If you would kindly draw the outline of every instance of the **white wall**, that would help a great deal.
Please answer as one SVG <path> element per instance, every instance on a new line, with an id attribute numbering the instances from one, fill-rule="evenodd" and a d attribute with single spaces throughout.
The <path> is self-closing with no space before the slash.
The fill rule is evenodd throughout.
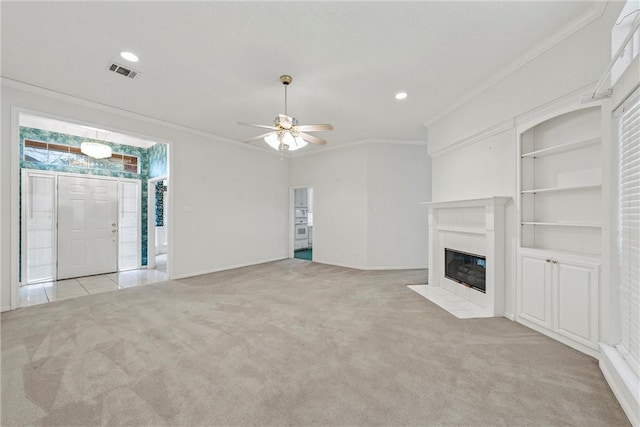
<path id="1" fill-rule="evenodd" d="M 600 78 L 610 60 L 610 31 L 623 4 L 619 2 L 608 3 L 603 15 L 529 62 L 519 69 L 441 119 L 428 127 L 429 152 L 432 154 L 455 144 L 472 135 L 480 133 L 488 128 L 510 120 L 528 111 L 535 109 L 568 93 L 595 82 Z"/>
<path id="2" fill-rule="evenodd" d="M 428 156 L 426 145 L 405 145 L 376 143 L 367 145 L 368 173 L 368 219 L 367 224 L 368 246 L 368 258 L 367 267 L 372 268 L 426 268 L 428 261 L 428 209 L 418 203 L 431 200 L 431 160 Z"/>
<path id="3" fill-rule="evenodd" d="M 290 158 L 291 178 L 290 185 L 294 187 L 307 186 L 313 187 L 314 193 L 313 260 L 317 262 L 365 269 L 367 248 L 367 169 L 366 146 L 358 145 L 336 150 L 332 150 Z"/>
<path id="4" fill-rule="evenodd" d="M 514 203 L 516 195 L 516 139 L 515 122 L 532 110 L 541 108 L 573 92 L 577 101 L 582 93 L 589 93 L 609 63 L 610 30 L 623 4 L 607 4 L 602 16 L 596 19 L 503 79 L 428 127 L 429 152 L 433 159 L 433 201 L 479 198 L 494 196 L 507 196 L 512 198 L 506 209 L 505 249 L 509 257 L 505 266 L 505 310 L 508 316 L 515 313 L 514 303 L 516 276 L 516 220 Z"/>
<path id="5" fill-rule="evenodd" d="M 12 106 L 65 119 L 138 136 L 170 142 L 170 157 L 169 170 L 171 186 L 170 215 L 170 275 L 175 278 L 283 258 L 288 256 L 288 166 L 277 154 L 222 140 L 116 110 L 45 91 L 3 81 L 2 92 L 0 163 L 1 181 L 1 232 L 0 304 L 4 311 L 10 304 L 11 271 L 17 269 L 17 256 L 10 256 L 17 251 L 16 240 L 9 239 L 18 229 L 18 212 L 17 194 L 11 194 L 12 166 L 12 145 L 19 142 L 12 140 L 11 124 Z"/>
<path id="6" fill-rule="evenodd" d="M 496 196 L 503 196 L 512 198 L 505 205 L 505 252 L 506 256 L 504 277 L 506 282 L 505 291 L 505 313 L 510 318 L 515 312 L 515 308 L 512 303 L 516 271 L 516 250 L 515 207 L 516 175 L 515 130 L 509 129 L 485 138 L 465 148 L 445 153 L 433 159 L 432 180 L 434 201 L 444 201 L 486 198 Z"/>
<path id="7" fill-rule="evenodd" d="M 430 184 L 431 164 L 424 145 L 390 141 L 386 142 L 376 141 L 291 158 L 291 187 L 310 186 L 314 188 L 314 261 L 363 269 L 402 268 L 425 268 L 427 264 L 427 210 L 418 203 L 430 200 Z"/>

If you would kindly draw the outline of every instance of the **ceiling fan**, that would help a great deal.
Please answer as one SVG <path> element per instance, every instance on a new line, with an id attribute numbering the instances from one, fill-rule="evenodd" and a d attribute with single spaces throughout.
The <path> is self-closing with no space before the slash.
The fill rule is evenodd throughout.
<path id="1" fill-rule="evenodd" d="M 294 151 L 304 147 L 309 143 L 321 145 L 326 144 L 326 140 L 307 133 L 307 132 L 324 131 L 333 130 L 333 126 L 329 124 L 299 125 L 297 119 L 287 114 L 287 87 L 292 81 L 292 77 L 288 75 L 281 75 L 280 80 L 284 86 L 285 92 L 284 114 L 279 114 L 274 120 L 273 125 L 262 125 L 240 122 L 237 124 L 267 129 L 271 131 L 257 136 L 244 141 L 247 142 L 262 138 L 269 146 L 278 151 Z"/>

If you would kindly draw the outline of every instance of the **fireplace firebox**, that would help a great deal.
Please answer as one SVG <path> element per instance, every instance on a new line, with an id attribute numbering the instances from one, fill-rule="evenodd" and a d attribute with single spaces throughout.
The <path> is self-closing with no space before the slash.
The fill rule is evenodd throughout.
<path id="1" fill-rule="evenodd" d="M 474 254 L 454 250 L 445 247 L 445 277 L 486 294 L 486 257 Z"/>

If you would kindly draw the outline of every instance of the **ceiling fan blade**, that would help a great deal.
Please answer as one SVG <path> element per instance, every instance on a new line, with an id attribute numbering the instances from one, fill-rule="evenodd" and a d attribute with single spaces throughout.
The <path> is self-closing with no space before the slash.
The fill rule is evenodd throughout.
<path id="1" fill-rule="evenodd" d="M 244 141 L 245 143 L 250 142 L 254 140 L 261 139 L 274 132 L 269 132 L 267 133 L 250 138 Z"/>
<path id="2" fill-rule="evenodd" d="M 328 124 L 317 124 L 313 125 L 300 125 L 296 126 L 296 129 L 303 132 L 310 131 L 329 131 L 334 129 L 332 125 Z"/>
<path id="3" fill-rule="evenodd" d="M 274 130 L 278 130 L 276 127 L 268 125 L 250 124 L 252 123 L 242 122 L 238 122 L 239 125 L 242 125 L 254 127 L 267 129 Z"/>
<path id="4" fill-rule="evenodd" d="M 305 140 L 311 143 L 315 144 L 322 145 L 326 144 L 326 140 L 323 139 L 300 131 L 299 135 Z"/>

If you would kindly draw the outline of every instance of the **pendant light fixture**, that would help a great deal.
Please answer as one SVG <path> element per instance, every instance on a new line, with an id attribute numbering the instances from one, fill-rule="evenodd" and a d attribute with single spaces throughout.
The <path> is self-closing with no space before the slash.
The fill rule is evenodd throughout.
<path id="1" fill-rule="evenodd" d="M 96 140 L 92 141 L 86 141 L 81 143 L 81 152 L 86 155 L 95 159 L 101 159 L 110 158 L 112 155 L 112 151 L 111 147 L 105 144 L 101 143 L 97 141 L 98 137 L 98 132 L 96 129 Z"/>

